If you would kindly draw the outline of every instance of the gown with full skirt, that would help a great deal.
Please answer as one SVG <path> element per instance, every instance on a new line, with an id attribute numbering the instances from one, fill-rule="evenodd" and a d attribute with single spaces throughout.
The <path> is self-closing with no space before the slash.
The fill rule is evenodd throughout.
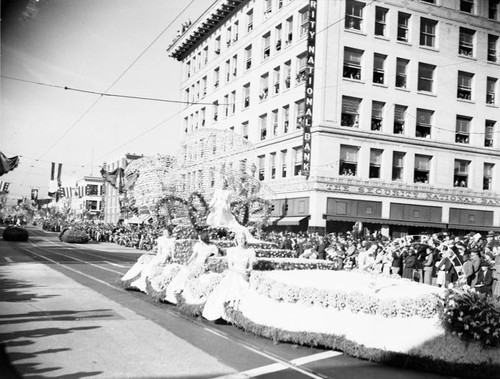
<path id="1" fill-rule="evenodd" d="M 237 222 L 234 216 L 231 212 L 230 208 L 231 196 L 231 191 L 227 190 L 216 190 L 214 194 L 210 205 L 212 210 L 207 217 L 206 222 L 209 226 L 216 227 L 229 227 L 233 225 Z"/>
<path id="2" fill-rule="evenodd" d="M 248 292 L 249 286 L 249 273 L 252 268 L 256 256 L 254 250 L 237 246 L 227 249 L 228 271 L 219 284 L 208 297 L 203 310 L 202 316 L 208 320 L 213 321 L 222 318 L 229 321 L 224 310 L 224 306 L 227 302 L 235 304 L 239 300 Z"/>
<path id="3" fill-rule="evenodd" d="M 210 256 L 215 256 L 218 254 L 218 250 L 217 246 L 198 241 L 197 243 L 193 245 L 193 252 L 188 264 L 184 266 L 181 266 L 177 274 L 173 278 L 166 288 L 164 297 L 161 299 L 167 301 L 173 304 L 177 304 L 176 294 L 182 292 L 189 277 L 204 266 Z"/>
<path id="4" fill-rule="evenodd" d="M 125 288 L 136 289 L 142 292 L 146 292 L 147 288 L 147 284 L 146 280 L 151 277 L 154 276 L 163 269 L 165 262 L 173 257 L 175 246 L 175 238 L 168 238 L 165 236 L 160 236 L 157 240 L 157 245 L 158 247 L 156 255 L 146 254 L 142 255 L 138 260 L 121 279 L 122 285 Z"/>

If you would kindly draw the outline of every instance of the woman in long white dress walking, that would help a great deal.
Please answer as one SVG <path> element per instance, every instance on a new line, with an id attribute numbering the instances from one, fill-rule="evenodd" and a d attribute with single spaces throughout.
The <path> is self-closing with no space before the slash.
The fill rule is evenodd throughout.
<path id="1" fill-rule="evenodd" d="M 202 316 L 208 320 L 214 321 L 220 318 L 230 321 L 226 314 L 224 308 L 226 303 L 235 304 L 246 294 L 249 288 L 249 276 L 253 268 L 253 265 L 256 260 L 256 254 L 254 250 L 247 247 L 247 238 L 245 233 L 237 233 L 236 238 L 237 246 L 227 249 L 227 256 L 228 270 L 219 284 L 208 297 L 203 310 Z"/>

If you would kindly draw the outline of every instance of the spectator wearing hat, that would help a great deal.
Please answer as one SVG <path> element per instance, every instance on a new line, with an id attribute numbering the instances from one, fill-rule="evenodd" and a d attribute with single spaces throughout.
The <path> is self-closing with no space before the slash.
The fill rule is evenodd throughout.
<path id="1" fill-rule="evenodd" d="M 396 249 L 392 254 L 392 259 L 391 272 L 393 275 L 397 275 L 401 276 L 402 262 L 402 253 L 400 249 Z"/>
<path id="2" fill-rule="evenodd" d="M 437 264 L 436 268 L 438 272 L 437 284 L 440 286 L 446 286 L 451 283 L 455 281 L 456 277 L 456 271 L 453 264 L 451 260 L 451 253 L 448 248 L 444 247 L 442 254 L 442 259 Z"/>
<path id="3" fill-rule="evenodd" d="M 471 256 L 471 260 L 473 268 L 474 274 L 472 275 L 474 275 L 471 282 L 471 286 L 475 286 L 477 278 L 477 275 L 480 269 L 481 259 L 479 251 L 479 249 L 475 248 L 474 248 L 470 250 Z"/>
<path id="4" fill-rule="evenodd" d="M 414 270 L 417 264 L 416 253 L 414 249 L 410 248 L 405 252 L 403 254 L 403 273 L 402 277 L 408 279 L 413 280 Z"/>
<path id="5" fill-rule="evenodd" d="M 484 260 L 481 261 L 480 270 L 478 274 L 476 283 L 474 287 L 476 291 L 487 295 L 487 296 L 491 296 L 492 292 L 493 278 L 492 271 L 488 262 Z"/>
<path id="6" fill-rule="evenodd" d="M 468 286 L 471 286 L 475 275 L 474 270 L 473 264 L 469 253 L 465 253 L 463 257 L 463 262 L 462 266 L 464 274 L 466 278 L 466 282 Z"/>

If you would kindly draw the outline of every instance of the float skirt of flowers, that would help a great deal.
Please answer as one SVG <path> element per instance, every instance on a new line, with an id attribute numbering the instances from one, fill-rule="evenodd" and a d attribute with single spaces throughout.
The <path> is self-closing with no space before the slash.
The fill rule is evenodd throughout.
<path id="1" fill-rule="evenodd" d="M 439 288 L 411 282 L 407 280 L 381 277 L 355 272 L 313 270 L 252 272 L 250 293 L 239 302 L 238 310 L 227 309 L 234 324 L 248 331 L 278 340 L 314 346 L 318 345 L 341 350 L 351 355 L 370 360 L 452 375 L 477 375 L 480 371 L 485 378 L 500 368 L 500 349 L 483 349 L 479 343 L 466 344 L 457 337 L 445 331 L 440 321 L 438 309 L 443 291 Z"/>

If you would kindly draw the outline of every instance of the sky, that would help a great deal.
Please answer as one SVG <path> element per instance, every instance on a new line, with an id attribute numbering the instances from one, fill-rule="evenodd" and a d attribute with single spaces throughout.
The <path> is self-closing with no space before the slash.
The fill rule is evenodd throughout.
<path id="1" fill-rule="evenodd" d="M 9 197 L 16 200 L 31 194 L 31 188 L 39 188 L 39 198 L 46 198 L 52 162 L 62 163 L 62 186 L 75 186 L 76 180 L 88 175 L 100 176 L 100 169 L 104 162 L 112 162 L 127 153 L 150 155 L 163 154 L 175 154 L 180 141 L 181 121 L 178 114 L 184 106 L 180 103 L 102 96 L 101 93 L 181 101 L 180 84 L 181 63 L 168 56 L 167 49 L 183 23 L 190 19 L 194 21 L 212 4 L 211 0 L 2 0 L 1 29 L 1 68 L 0 151 L 8 157 L 21 156 L 18 168 L 0 177 L 0 181 L 10 182 Z M 92 91 L 98 94 L 91 94 L 80 91 Z"/>

